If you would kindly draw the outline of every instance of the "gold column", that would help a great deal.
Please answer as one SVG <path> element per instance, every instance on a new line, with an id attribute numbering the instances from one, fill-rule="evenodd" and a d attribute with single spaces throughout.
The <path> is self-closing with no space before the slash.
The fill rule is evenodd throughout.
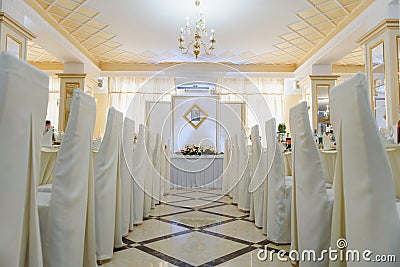
<path id="1" fill-rule="evenodd" d="M 70 111 L 70 107 L 73 93 L 74 89 L 78 88 L 82 90 L 85 88 L 86 74 L 79 74 L 62 73 L 56 74 L 60 79 L 60 94 L 59 115 L 59 119 L 58 126 L 59 130 L 65 131 L 66 126 L 67 124 Z"/>
<path id="2" fill-rule="evenodd" d="M 19 23 L 4 12 L 0 12 L 0 52 L 7 51 L 15 55 L 21 59 L 26 60 L 27 41 L 35 38 L 36 36 L 21 24 Z"/>
<path id="3" fill-rule="evenodd" d="M 329 106 L 329 96 L 331 88 L 336 85 L 336 81 L 341 76 L 333 75 L 310 75 L 309 77 L 311 81 L 311 105 L 310 107 L 311 111 L 312 125 L 313 129 L 317 129 L 319 131 L 318 123 L 330 123 L 330 115 L 326 118 L 319 118 L 318 115 L 319 111 L 324 111 L 326 107 L 325 106 L 327 100 Z"/>

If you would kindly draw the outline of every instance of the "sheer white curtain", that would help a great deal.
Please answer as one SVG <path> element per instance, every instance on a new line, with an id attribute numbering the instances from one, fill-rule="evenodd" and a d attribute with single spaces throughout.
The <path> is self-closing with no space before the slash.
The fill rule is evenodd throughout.
<path id="1" fill-rule="evenodd" d="M 247 111 L 247 125 L 250 129 L 253 125 L 260 124 L 262 134 L 264 131 L 264 122 L 272 117 L 275 117 L 277 121 L 283 121 L 283 115 L 284 107 L 283 103 L 284 97 L 284 90 L 283 79 L 279 78 L 251 78 L 247 79 L 243 78 L 222 78 L 217 80 L 217 85 L 216 89 L 217 93 L 221 94 L 221 101 L 242 101 L 246 103 Z"/>
<path id="2" fill-rule="evenodd" d="M 46 120 L 50 120 L 52 125 L 56 129 L 58 129 L 59 110 L 60 94 L 60 84 L 58 76 L 50 76 L 49 79 L 49 89 L 48 106 L 47 111 Z M 44 126 L 44 121 L 43 124 Z"/>
<path id="3" fill-rule="evenodd" d="M 141 123 L 145 123 L 146 101 L 171 101 L 171 93 L 175 92 L 175 78 L 154 78 L 132 77 L 109 77 L 109 105 L 114 107 L 122 112 L 127 116 L 135 121 L 138 126 Z"/>

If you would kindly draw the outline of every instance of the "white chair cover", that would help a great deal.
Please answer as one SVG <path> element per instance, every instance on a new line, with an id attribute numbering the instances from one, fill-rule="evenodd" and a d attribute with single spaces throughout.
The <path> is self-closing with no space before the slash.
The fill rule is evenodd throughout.
<path id="1" fill-rule="evenodd" d="M 79 89 L 74 89 L 70 115 L 63 140 L 58 153 L 54 169 L 52 193 L 38 193 L 41 198 L 47 198 L 51 195 L 47 216 L 47 207 L 39 205 L 39 211 L 43 210 L 41 217 L 42 240 L 46 266 L 96 266 L 95 241 L 95 225 L 94 178 L 91 145 L 96 115 L 96 104 L 93 98 Z"/>
<path id="2" fill-rule="evenodd" d="M 143 124 L 140 124 L 138 136 L 136 144 L 134 149 L 133 160 L 133 168 L 132 166 L 133 180 L 133 224 L 140 224 L 143 222 L 143 218 L 144 210 L 143 212 L 144 204 L 144 186 L 145 170 L 146 166 L 145 162 L 146 160 L 145 152 L 146 154 L 145 133 L 145 129 Z"/>
<path id="3" fill-rule="evenodd" d="M 335 195 L 332 224 L 331 246 L 336 248 L 336 243 L 339 238 L 346 238 L 348 245 L 347 250 L 372 251 L 373 255 L 395 255 L 398 261 L 400 257 L 400 222 L 396 208 L 394 183 L 387 154 L 380 138 L 369 100 L 369 95 L 365 75 L 360 73 L 333 88 L 330 94 L 331 114 L 336 137 L 337 154 L 334 184 Z M 330 266 L 377 266 L 376 262 L 347 262 L 330 262 Z M 399 262 L 394 263 L 385 262 L 384 266 L 399 266 Z"/>
<path id="4" fill-rule="evenodd" d="M 261 142 L 259 136 L 259 125 L 254 125 L 251 130 L 252 150 L 252 176 L 249 187 L 249 191 L 252 196 L 252 209 L 250 209 L 250 215 L 251 219 L 254 218 L 255 224 L 258 227 L 262 227 L 263 215 L 263 205 L 264 189 L 266 177 L 266 167 L 265 154 L 263 157 Z"/>
<path id="5" fill-rule="evenodd" d="M 222 185 L 222 190 L 224 194 L 228 194 L 229 188 L 229 178 L 230 178 L 228 174 L 229 170 L 228 171 L 229 165 L 230 163 L 231 165 L 231 158 L 230 160 L 231 152 L 231 144 L 228 137 L 225 141 L 224 151 L 223 166 Z"/>
<path id="6" fill-rule="evenodd" d="M 164 185 L 164 195 L 165 195 L 169 194 L 170 190 L 170 141 L 168 140 L 166 144 L 166 147 L 162 155 L 162 157 L 164 160 L 164 170 L 165 172 L 163 177 Z"/>
<path id="7" fill-rule="evenodd" d="M 263 229 L 266 233 L 268 239 L 276 243 L 290 243 L 291 239 L 290 236 L 290 222 L 291 200 L 291 186 L 286 184 L 283 153 L 276 137 L 276 122 L 275 118 L 271 118 L 265 122 L 266 139 L 267 141 L 266 164 L 271 167 L 268 172 L 266 189 L 267 191 L 264 202 L 267 203 L 267 207 L 264 207 L 264 212 L 267 212 L 266 221 L 263 221 Z"/>
<path id="8" fill-rule="evenodd" d="M 241 177 L 239 181 L 238 190 L 239 194 L 238 195 L 238 208 L 244 211 L 250 211 L 250 194 L 249 190 L 250 176 L 250 172 L 251 166 L 249 166 L 249 155 L 247 141 L 245 131 L 242 131 L 239 137 L 239 143 L 238 145 L 240 153 L 239 154 L 239 171 L 238 173 Z"/>
<path id="9" fill-rule="evenodd" d="M 133 230 L 133 179 L 132 175 L 133 156 L 134 142 L 135 124 L 133 120 L 125 116 L 123 130 L 121 150 L 121 158 L 120 171 L 121 179 L 122 187 L 121 185 L 122 203 L 121 202 L 122 210 L 122 235 L 127 237 L 129 230 Z"/>
<path id="10" fill-rule="evenodd" d="M 150 211 L 154 202 L 152 197 L 153 193 L 152 183 L 153 169 L 153 165 L 152 161 L 154 148 L 154 136 L 150 130 L 146 128 L 146 150 L 144 154 L 141 156 L 145 158 L 144 164 L 146 165 L 145 171 L 144 182 L 145 195 L 144 196 L 144 204 L 143 217 L 145 218 L 149 217 Z"/>
<path id="11" fill-rule="evenodd" d="M 291 249 L 299 251 L 300 255 L 305 250 L 314 250 L 319 256 L 323 250 L 328 250 L 330 243 L 330 236 L 332 209 L 332 201 L 329 200 L 325 183 L 325 177 L 323 169 L 322 162 L 310 125 L 307 104 L 305 101 L 291 108 L 290 113 L 290 125 L 292 137 L 292 163 L 293 184 L 291 222 L 292 243 Z M 300 262 L 300 266 L 315 266 L 315 262 Z M 318 266 L 328 266 L 328 256 L 324 261 L 318 262 Z"/>
<path id="12" fill-rule="evenodd" d="M 96 219 L 96 250 L 97 260 L 111 259 L 113 254 L 113 248 L 123 246 L 122 239 L 121 193 L 120 160 L 121 151 L 122 127 L 123 114 L 110 106 L 108 113 L 105 134 L 97 156 L 94 170 L 95 174 L 95 201 L 96 207 L 95 211 Z"/>
<path id="13" fill-rule="evenodd" d="M 230 195 L 234 204 L 237 204 L 239 199 L 239 192 L 238 187 L 240 179 L 239 166 L 240 155 L 239 140 L 240 137 L 237 133 L 233 138 L 232 159 L 232 167 L 230 171 L 231 178 L 231 182 L 230 187 L 232 190 L 230 191 Z"/>
<path id="14" fill-rule="evenodd" d="M 153 158 L 153 195 L 154 203 L 158 205 L 161 199 L 161 175 L 160 177 L 161 169 L 161 146 L 162 148 L 161 140 L 161 136 L 159 133 L 155 134 L 155 143 L 152 160 Z"/>
<path id="15" fill-rule="evenodd" d="M 36 186 L 40 171 L 40 156 L 43 127 L 46 115 L 48 92 L 48 76 L 30 65 L 7 53 L 1 53 L 0 58 L 0 167 L 1 172 L 0 201 L 1 224 L 0 231 L 0 266 L 27 266 L 34 267 L 43 265 L 40 239 L 38 213 L 36 205 Z"/>
<path id="16" fill-rule="evenodd" d="M 322 135 L 322 140 L 324 149 L 328 149 L 333 147 L 333 144 L 329 137 L 325 134 Z"/>

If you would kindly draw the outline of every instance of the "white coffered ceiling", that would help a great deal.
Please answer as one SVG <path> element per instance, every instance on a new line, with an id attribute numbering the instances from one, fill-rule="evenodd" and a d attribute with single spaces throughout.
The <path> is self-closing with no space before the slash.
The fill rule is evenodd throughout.
<path id="1" fill-rule="evenodd" d="M 350 22 L 354 18 L 354 14 L 366 8 L 372 1 L 346 0 L 201 0 L 201 7 L 205 15 L 208 29 L 214 28 L 217 42 L 215 56 L 201 56 L 198 61 L 237 64 L 246 64 L 299 65 L 334 34 L 335 30 Z M 65 37 L 77 44 L 78 48 L 100 67 L 105 64 L 151 64 L 185 62 L 192 62 L 196 60 L 193 55 L 182 55 L 178 49 L 179 30 L 185 23 L 187 15 L 193 21 L 196 16 L 193 0 L 59 0 L 24 0 L 37 10 L 46 20 L 55 25 Z M 43 45 L 42 54 L 39 45 L 31 43 L 28 49 L 28 60 L 35 62 L 57 62 L 55 58 L 46 51 Z M 362 51 L 358 49 L 337 63 L 363 65 Z"/>

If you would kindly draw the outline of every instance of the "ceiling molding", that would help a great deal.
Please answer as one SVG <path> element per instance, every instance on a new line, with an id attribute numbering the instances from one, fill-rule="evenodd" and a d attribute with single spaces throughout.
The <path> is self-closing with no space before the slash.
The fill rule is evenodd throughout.
<path id="1" fill-rule="evenodd" d="M 64 70 L 64 64 L 62 63 L 52 63 L 38 62 L 34 62 L 28 61 L 30 64 L 41 70 L 46 71 L 51 71 L 55 70 L 62 71 Z"/>
<path id="2" fill-rule="evenodd" d="M 363 65 L 338 65 L 334 64 L 333 66 L 332 64 L 332 73 L 352 73 L 365 72 L 365 66 Z"/>
<path id="3" fill-rule="evenodd" d="M 12 29 L 23 36 L 24 37 L 29 40 L 36 38 L 36 35 L 30 31 L 25 27 L 12 18 L 6 13 L 2 12 L 0 12 L 0 23 L 3 23 L 7 25 Z"/>
<path id="4" fill-rule="evenodd" d="M 33 9 L 47 22 L 72 44 L 82 53 L 98 67 L 99 63 L 97 59 L 77 41 L 73 38 L 70 35 L 65 29 L 61 26 L 46 12 L 38 5 L 36 1 L 32 0 L 23 0 Z"/>
<path id="5" fill-rule="evenodd" d="M 303 58 L 301 59 L 297 65 L 297 69 L 298 68 L 302 65 L 309 59 L 318 51 L 332 39 L 340 32 L 351 22 L 357 17 L 375 1 L 376 0 L 364 0 L 361 5 L 358 6 L 356 10 L 355 10 L 348 16 L 332 31 L 316 46 Z"/>
<path id="6" fill-rule="evenodd" d="M 163 71 L 173 67 L 181 65 L 183 63 L 171 63 L 149 64 L 145 64 L 141 63 L 135 64 L 120 64 L 104 63 L 100 65 L 101 71 L 135 71 L 158 72 Z M 256 64 L 251 64 L 239 65 L 227 63 L 218 63 L 218 65 L 222 65 L 232 69 L 238 72 L 294 72 L 296 67 L 293 65 L 278 65 Z M 213 63 L 188 63 L 185 65 L 190 65 L 195 66 L 201 64 L 208 66 L 216 65 Z"/>
<path id="7" fill-rule="evenodd" d="M 359 44 L 364 44 L 373 39 L 384 31 L 388 29 L 393 29 L 398 30 L 399 28 L 399 20 L 397 19 L 385 19 L 379 24 L 371 30 L 368 32 L 358 40 L 356 42 Z"/>

